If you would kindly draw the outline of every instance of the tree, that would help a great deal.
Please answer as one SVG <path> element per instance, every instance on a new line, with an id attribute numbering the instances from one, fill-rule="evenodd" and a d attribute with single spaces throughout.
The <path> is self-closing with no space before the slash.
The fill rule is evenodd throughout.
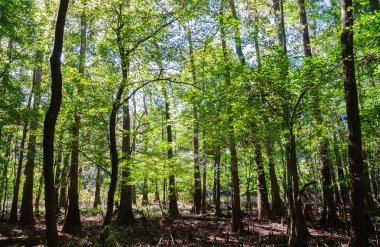
<path id="1" fill-rule="evenodd" d="M 44 159 L 43 166 L 45 189 L 46 228 L 47 244 L 49 246 L 58 246 L 58 238 L 56 222 L 56 198 L 54 186 L 54 174 L 53 170 L 54 160 L 54 138 L 56 121 L 60 110 L 62 98 L 62 83 L 61 62 L 61 58 L 63 43 L 64 29 L 69 0 L 61 0 L 60 2 L 56 24 L 55 32 L 54 47 L 50 60 L 52 81 L 51 92 L 51 100 L 49 108 L 46 114 L 44 124 L 43 143 Z"/>
<path id="2" fill-rule="evenodd" d="M 350 172 L 350 183 L 351 225 L 352 234 L 351 243 L 354 246 L 368 246 L 368 236 L 366 224 L 366 219 L 365 215 L 366 211 L 366 207 L 363 196 L 364 189 L 363 184 L 363 166 L 362 147 L 361 126 L 359 109 L 358 104 L 358 96 L 355 73 L 354 40 L 354 35 L 352 29 L 354 23 L 353 6 L 351 0 L 341 0 L 342 20 L 342 27 L 341 40 L 342 50 L 343 76 L 347 118 L 348 130 L 349 134 L 348 139 L 348 161 Z"/>
<path id="3" fill-rule="evenodd" d="M 35 162 L 36 146 L 36 132 L 38 127 L 39 121 L 39 110 L 41 97 L 40 94 L 40 87 L 42 79 L 42 69 L 40 65 L 35 72 L 33 81 L 34 85 L 34 101 L 31 105 L 33 112 L 30 129 L 30 133 L 28 143 L 28 147 L 27 162 L 25 168 L 25 181 L 23 191 L 22 201 L 20 213 L 20 223 L 27 225 L 31 225 L 35 224 L 35 221 L 33 213 L 33 193 L 34 171 Z M 43 55 L 41 52 L 37 52 L 37 56 L 39 63 L 43 59 Z"/>
<path id="4" fill-rule="evenodd" d="M 72 128 L 73 138 L 71 154 L 70 179 L 69 190 L 69 200 L 68 211 L 65 223 L 62 231 L 70 234 L 79 233 L 82 229 L 81 222 L 80 218 L 78 186 L 79 182 L 78 183 L 79 155 L 79 134 L 81 118 L 81 107 L 79 102 L 74 106 L 75 110 L 74 122 Z M 79 96 L 81 96 L 82 89 L 80 84 L 80 80 L 83 79 L 85 71 L 86 55 L 87 31 L 87 27 L 86 16 L 84 10 L 82 11 L 81 18 L 80 26 L 81 32 L 80 48 L 79 57 L 79 64 L 78 71 L 81 77 L 78 83 L 77 88 Z M 83 8 L 87 7 L 86 6 L 85 1 Z"/>

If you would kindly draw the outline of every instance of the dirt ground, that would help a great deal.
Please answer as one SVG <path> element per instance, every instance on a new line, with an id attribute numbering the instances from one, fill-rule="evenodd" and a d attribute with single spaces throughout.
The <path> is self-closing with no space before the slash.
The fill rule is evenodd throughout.
<path id="1" fill-rule="evenodd" d="M 103 218 L 102 214 L 87 215 L 82 217 L 82 223 L 83 231 L 73 236 L 61 232 L 63 223 L 63 215 L 58 220 L 59 239 L 61 246 L 110 246 L 114 247 L 119 246 L 279 246 L 286 246 L 286 224 L 282 218 L 278 218 L 271 220 L 258 220 L 255 214 L 245 214 L 244 219 L 244 231 L 237 233 L 230 232 L 230 218 L 227 216 L 219 218 L 215 218 L 212 214 L 196 215 L 183 214 L 183 216 L 177 219 L 170 219 L 166 217 L 148 216 L 136 213 L 136 225 L 123 227 L 114 224 L 102 230 L 101 225 Z M 37 217 L 37 224 L 33 227 L 25 227 L 18 225 L 11 225 L 5 222 L 0 222 L 0 246 L 45 246 L 46 237 L 45 234 L 45 226 L 43 217 Z M 309 225 L 309 230 L 311 235 L 309 245 L 312 246 L 348 246 L 348 239 L 343 230 L 319 228 L 313 225 Z M 371 242 L 373 246 L 377 246 L 376 236 L 373 236 Z"/>

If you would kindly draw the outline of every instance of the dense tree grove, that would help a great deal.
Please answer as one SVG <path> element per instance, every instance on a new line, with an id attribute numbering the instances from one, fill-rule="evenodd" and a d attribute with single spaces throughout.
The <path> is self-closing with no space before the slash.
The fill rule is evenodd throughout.
<path id="1" fill-rule="evenodd" d="M 380 5 L 377 0 L 72 0 L 0 0 L 0 245 L 93 246 L 167 245 L 182 246 L 352 246 L 356 247 L 379 246 L 380 202 Z"/>

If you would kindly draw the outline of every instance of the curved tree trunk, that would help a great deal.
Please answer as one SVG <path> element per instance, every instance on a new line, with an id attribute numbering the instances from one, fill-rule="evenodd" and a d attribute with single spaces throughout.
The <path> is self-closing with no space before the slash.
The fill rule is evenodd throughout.
<path id="1" fill-rule="evenodd" d="M 49 247 L 53 247 L 58 246 L 58 238 L 56 222 L 56 206 L 55 202 L 56 198 L 54 184 L 54 174 L 53 170 L 54 166 L 54 138 L 56 121 L 60 110 L 62 99 L 62 85 L 61 62 L 61 58 L 63 43 L 64 28 L 66 19 L 66 15 L 69 3 L 69 0 L 61 0 L 60 2 L 56 25 L 54 46 L 52 54 L 50 58 L 52 84 L 51 88 L 52 92 L 50 105 L 45 117 L 43 136 L 43 156 L 44 160 L 43 165 L 45 188 L 46 227 L 47 245 Z"/>

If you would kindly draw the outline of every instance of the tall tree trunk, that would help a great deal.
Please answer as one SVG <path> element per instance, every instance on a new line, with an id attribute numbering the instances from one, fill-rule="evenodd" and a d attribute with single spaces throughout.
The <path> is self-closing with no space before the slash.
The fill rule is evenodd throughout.
<path id="1" fill-rule="evenodd" d="M 349 134 L 348 139 L 348 160 L 350 172 L 350 193 L 351 215 L 351 228 L 352 232 L 351 237 L 351 245 L 354 246 L 363 247 L 368 246 L 368 237 L 366 221 L 366 207 L 363 195 L 364 191 L 364 187 L 362 179 L 363 177 L 362 139 L 361 134 L 361 126 L 358 102 L 358 97 L 355 73 L 355 60 L 353 50 L 353 40 L 354 42 L 353 29 L 354 18 L 353 11 L 352 0 L 341 0 L 342 20 L 342 29 L 341 40 L 342 50 L 343 72 L 344 87 L 345 95 L 347 118 L 348 130 Z"/>
<path id="2" fill-rule="evenodd" d="M 68 212 L 66 218 L 62 231 L 66 233 L 71 234 L 77 233 L 82 231 L 81 221 L 80 220 L 79 197 L 79 176 L 78 172 L 79 166 L 79 135 L 81 119 L 81 107 L 78 102 L 74 106 L 74 110 L 75 114 L 72 132 L 73 136 L 71 155 L 70 177 L 69 190 L 68 194 L 69 198 Z M 87 27 L 85 9 L 86 5 L 84 3 L 83 10 L 81 17 L 81 24 L 80 22 L 81 33 L 80 46 L 78 71 L 82 79 L 84 77 L 85 69 L 86 54 L 87 40 Z M 82 88 L 80 84 L 80 78 L 77 83 L 78 96 L 81 96 Z"/>
<path id="3" fill-rule="evenodd" d="M 16 175 L 15 182 L 13 190 L 13 196 L 11 209 L 9 218 L 9 222 L 12 223 L 16 223 L 18 220 L 18 208 L 19 190 L 21 178 L 22 165 L 24 156 L 25 142 L 27 134 L 28 128 L 28 124 L 24 123 L 21 142 L 20 145 L 19 158 L 18 162 Z M 32 94 L 29 96 L 28 107 L 29 110 L 31 104 Z"/>
<path id="4" fill-rule="evenodd" d="M 5 154 L 6 160 L 4 163 L 4 167 L 3 169 L 1 185 L 0 190 L 0 200 L 2 199 L 3 199 L 2 204 L 2 213 L 1 218 L 4 219 L 6 201 L 7 199 L 8 179 L 8 175 L 7 177 L 8 172 L 8 168 L 11 157 L 11 148 L 12 134 L 9 134 L 7 143 L 8 143 Z M 1 201 L 0 201 L 0 205 L 1 205 Z"/>
<path id="5" fill-rule="evenodd" d="M 55 38 L 53 52 L 50 59 L 52 83 L 51 90 L 52 92 L 50 105 L 45 117 L 43 136 L 43 156 L 44 160 L 43 164 L 45 187 L 46 230 L 47 242 L 47 247 L 53 247 L 58 246 L 58 238 L 56 222 L 56 210 L 55 197 L 56 199 L 54 184 L 54 174 L 53 170 L 54 166 L 54 141 L 56 121 L 59 113 L 62 99 L 62 85 L 61 62 L 61 57 L 63 45 L 64 28 L 66 19 L 66 16 L 69 0 L 61 0 L 60 2 L 57 19 L 55 33 Z"/>
<path id="6" fill-rule="evenodd" d="M 238 160 L 236 146 L 234 130 L 233 123 L 233 117 L 231 112 L 232 110 L 231 99 L 228 99 L 228 111 L 230 115 L 227 121 L 227 133 L 228 143 L 230 151 L 231 173 L 233 194 L 232 207 L 232 231 L 236 232 L 242 229 L 242 219 L 240 203 L 240 185 L 238 167 Z M 225 65 L 224 72 L 224 77 L 226 86 L 232 89 L 231 85 L 230 72 L 230 60 L 228 56 L 228 51 L 227 47 L 225 30 L 223 17 L 223 0 L 220 7 L 220 15 L 219 19 L 221 38 L 222 49 L 223 57 Z M 244 60 L 240 59 L 243 64 Z M 239 45 L 239 43 L 236 44 Z"/>
<path id="7" fill-rule="evenodd" d="M 324 136 L 320 130 L 318 136 L 321 138 L 319 146 L 319 151 L 321 163 L 322 188 L 323 192 L 323 209 L 320 221 L 320 224 L 324 225 L 328 227 L 333 227 L 337 226 L 338 222 L 334 200 L 333 186 L 332 182 L 330 165 L 328 149 L 328 141 L 326 136 Z M 306 58 L 311 58 L 312 54 L 308 24 L 305 5 L 305 0 L 298 0 L 299 8 L 300 23 L 302 26 L 302 32 L 303 45 L 304 53 Z M 321 107 L 319 97 L 320 97 L 318 92 L 316 92 L 315 113 L 315 118 L 318 125 L 323 125 L 323 120 L 321 111 Z"/>
<path id="8" fill-rule="evenodd" d="M 60 181 L 59 203 L 59 207 L 61 208 L 67 209 L 67 192 L 68 174 L 69 164 L 70 152 L 68 152 L 65 157 L 64 159 L 62 173 Z"/>
<path id="9" fill-rule="evenodd" d="M 103 222 L 103 226 L 109 225 L 112 219 L 114 202 L 114 197 L 116 189 L 118 177 L 118 154 L 116 140 L 116 118 L 119 107 L 120 101 L 123 93 L 124 87 L 123 85 L 120 85 L 116 98 L 113 100 L 109 123 L 110 129 L 109 128 L 110 134 L 110 145 L 111 167 L 111 179 L 108 192 L 107 201 L 107 208 L 105 217 Z"/>
<path id="10" fill-rule="evenodd" d="M 101 176 L 101 172 L 100 168 L 97 168 L 96 183 L 95 190 L 95 194 L 93 208 L 96 208 L 100 206 L 101 202 L 100 192 L 101 186 L 101 179 L 100 174 Z"/>
<path id="11" fill-rule="evenodd" d="M 39 122 L 39 112 L 41 97 L 40 92 L 40 88 L 42 80 L 42 68 L 40 64 L 36 70 L 34 74 L 33 85 L 34 93 L 34 101 L 31 105 L 32 110 L 32 114 L 28 144 L 27 161 L 25 167 L 25 179 L 23 191 L 21 208 L 20 213 L 20 223 L 24 225 L 31 225 L 35 224 L 35 221 L 33 213 L 33 194 L 34 172 L 36 149 L 36 132 L 38 128 Z M 40 63 L 43 57 L 42 53 L 38 51 L 37 58 Z"/>
<path id="12" fill-rule="evenodd" d="M 277 180 L 276 174 L 274 168 L 273 145 L 270 135 L 267 138 L 267 152 L 269 161 L 268 165 L 271 185 L 271 208 L 265 210 L 262 214 L 263 217 L 276 216 L 284 216 L 284 209 L 280 194 L 279 186 Z M 259 33 L 258 26 L 258 18 L 255 14 L 254 37 L 254 44 L 255 48 L 258 71 L 259 73 L 261 70 L 261 53 L 258 38 Z M 262 209 L 267 207 L 268 195 L 267 188 L 259 185 L 259 178 L 265 182 L 265 174 L 262 168 L 261 173 L 257 180 L 257 187 L 261 189 L 260 198 L 260 202 L 258 199 L 258 204 Z M 264 119 L 264 124 L 267 125 L 269 124 L 268 118 L 266 116 Z M 255 134 L 257 126 L 253 121 L 252 125 L 255 127 L 253 129 Z M 279 41 L 282 45 L 282 33 L 278 32 L 281 39 Z M 261 145 L 259 143 L 259 149 L 261 149 Z M 261 153 L 255 156 L 259 155 L 261 158 Z M 259 174 L 259 170 L 257 170 L 258 176 Z M 261 152 L 254 150 L 254 152 Z M 263 93 L 260 94 L 264 97 Z M 258 161 L 262 159 L 260 158 Z M 257 160 L 256 163 L 257 166 Z"/>
<path id="13" fill-rule="evenodd" d="M 193 117 L 193 139 L 194 161 L 194 210 L 196 214 L 199 214 L 201 210 L 201 198 L 202 194 L 201 189 L 201 177 L 200 173 L 199 154 L 199 142 L 198 119 L 198 112 L 197 107 L 195 102 L 193 102 L 193 107 L 192 111 Z M 191 35 L 191 30 L 187 30 L 188 43 L 190 56 L 190 62 L 192 78 L 192 82 L 195 87 L 197 84 L 197 80 L 196 76 L 194 56 L 193 51 L 193 47 Z"/>

